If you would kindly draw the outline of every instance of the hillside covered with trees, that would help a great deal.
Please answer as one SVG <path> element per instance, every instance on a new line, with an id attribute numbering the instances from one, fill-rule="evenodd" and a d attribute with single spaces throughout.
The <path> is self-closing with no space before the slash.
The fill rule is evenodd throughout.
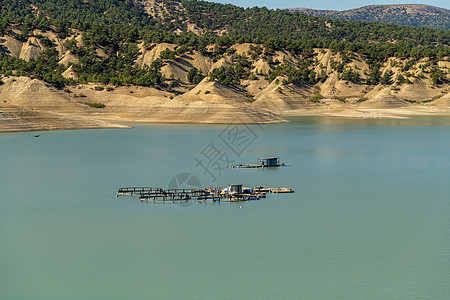
<path id="1" fill-rule="evenodd" d="M 61 86 L 67 81 L 60 76 L 65 69 L 56 62 L 68 51 L 79 59 L 72 68 L 77 72 L 79 80 L 119 85 L 123 84 L 154 85 L 161 84 L 163 80 L 159 72 L 162 61 L 156 61 L 151 65 L 139 69 L 134 64 L 139 52 L 137 45 L 142 42 L 147 46 L 153 43 L 172 43 L 180 46 L 177 53 L 195 50 L 214 59 L 224 54 L 224 50 L 237 43 L 252 43 L 264 46 L 266 58 L 275 50 L 285 50 L 302 57 L 309 57 L 315 48 L 329 49 L 338 53 L 359 53 L 373 65 L 385 61 L 390 57 L 421 59 L 427 56 L 433 60 L 449 56 L 450 31 L 389 25 L 374 23 L 334 20 L 263 8 L 244 9 L 239 7 L 200 1 L 161 1 L 159 6 L 153 5 L 150 9 L 163 8 L 161 14 L 146 13 L 145 4 L 131 1 L 109 0 L 84 1 L 79 0 L 6 0 L 1 3 L 0 32 L 19 41 L 31 43 L 30 38 L 35 38 L 42 47 L 42 55 L 27 62 L 16 59 L 4 50 L 1 58 L 2 72 L 7 75 L 14 73 L 30 75 Z M 55 41 L 43 33 L 52 31 L 62 43 L 64 53 L 55 52 Z M 103 55 L 97 55 L 96 50 L 101 48 Z M 208 51 L 208 45 L 216 45 Z M 194 34 L 192 28 L 198 28 Z"/>
<path id="2" fill-rule="evenodd" d="M 450 63 L 450 31 L 368 22 L 349 21 L 307 15 L 303 13 L 254 7 L 246 9 L 235 6 L 202 1 L 182 0 L 5 0 L 0 3 L 0 70 L 4 82 L 13 77 L 25 77 L 41 80 L 67 92 L 67 97 L 81 103 L 89 102 L 89 98 L 80 101 L 81 93 L 74 93 L 74 89 L 89 85 L 96 91 L 112 91 L 121 87 L 151 87 L 169 99 L 234 99 L 262 109 L 283 107 L 287 110 L 324 104 L 328 98 L 341 104 L 350 103 L 360 104 L 378 96 L 387 87 L 389 91 L 387 99 L 403 104 L 432 102 L 446 96 Z"/>
<path id="3" fill-rule="evenodd" d="M 397 4 L 395 5 L 373 5 L 342 11 L 324 10 L 320 10 L 301 8 L 296 8 L 288 9 L 291 11 L 302 12 L 309 15 L 329 17 L 335 19 L 340 19 L 358 21 L 375 22 L 418 27 L 426 27 L 436 29 L 450 30 L 450 10 L 432 6 L 420 4 Z"/>

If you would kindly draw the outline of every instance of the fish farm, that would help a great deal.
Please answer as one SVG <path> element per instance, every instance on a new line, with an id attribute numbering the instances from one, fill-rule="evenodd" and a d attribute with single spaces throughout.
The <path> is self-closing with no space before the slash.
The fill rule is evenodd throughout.
<path id="1" fill-rule="evenodd" d="M 121 188 L 116 192 L 116 197 L 125 196 L 137 196 L 141 202 L 170 202 L 175 203 L 186 202 L 194 199 L 201 203 L 234 202 L 240 202 L 260 199 L 265 198 L 267 193 L 293 193 L 294 191 L 288 188 L 279 188 L 259 187 L 251 188 L 243 187 L 241 183 L 240 185 L 233 185 L 223 188 L 188 189 L 168 189 L 145 187 L 129 187 Z"/>

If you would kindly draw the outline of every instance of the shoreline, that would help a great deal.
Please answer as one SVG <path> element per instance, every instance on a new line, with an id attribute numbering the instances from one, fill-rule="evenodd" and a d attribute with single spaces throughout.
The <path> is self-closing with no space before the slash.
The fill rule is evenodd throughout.
<path id="1" fill-rule="evenodd" d="M 28 128 L 24 128 L 9 126 L 5 127 L 2 123 L 2 119 L 0 119 L 0 134 L 27 132 L 50 131 L 81 130 L 106 129 L 130 129 L 136 126 L 218 126 L 241 125 L 261 125 L 278 124 L 291 123 L 290 118 L 301 117 L 317 117 L 356 120 L 413 120 L 419 117 L 442 118 L 450 118 L 450 111 L 443 111 L 431 113 L 421 112 L 411 112 L 399 114 L 399 110 L 382 109 L 383 114 L 390 113 L 390 115 L 385 115 L 376 117 L 372 115 L 368 116 L 363 113 L 371 113 L 362 110 L 362 116 L 346 114 L 339 115 L 316 111 L 291 113 L 280 116 L 285 122 L 264 122 L 259 123 L 255 122 L 245 122 L 241 123 L 231 122 L 227 123 L 221 122 L 196 122 L 192 120 L 180 121 L 166 121 L 160 120 L 152 122 L 146 121 L 118 120 L 115 122 L 105 121 L 92 118 L 91 122 L 99 122 L 105 124 L 89 126 L 82 125 L 78 126 L 57 126 L 54 124 L 41 124 L 42 127 L 36 126 L 32 126 Z"/>
<path id="2" fill-rule="evenodd" d="M 419 116 L 450 116 L 450 94 L 444 86 L 434 92 L 440 95 L 432 102 L 420 102 L 416 100 L 402 100 L 402 96 L 386 91 L 386 87 L 378 86 L 370 99 L 360 102 L 355 97 L 338 100 L 326 96 L 319 101 L 312 101 L 307 94 L 280 93 L 276 91 L 261 91 L 259 99 L 253 102 L 248 102 L 244 96 L 215 82 L 204 81 L 192 90 L 175 97 L 169 93 L 152 88 L 140 88 L 134 93 L 132 87 L 121 87 L 111 91 L 97 91 L 86 86 L 72 86 L 62 90 L 55 89 L 42 81 L 26 77 L 4 78 L 4 84 L 0 86 L 0 133 L 15 132 L 123 128 L 128 128 L 127 124 L 158 125 L 213 126 L 237 124 L 249 125 L 289 123 L 285 118 L 298 116 L 325 117 L 333 117 L 353 119 L 407 119 Z M 202 94 L 200 88 L 212 91 L 206 95 Z M 414 90 L 415 95 L 420 90 Z M 406 85 L 405 89 L 412 88 Z"/>
<path id="3" fill-rule="evenodd" d="M 34 132 L 38 132 L 59 131 L 65 131 L 84 130 L 88 130 L 109 129 L 131 129 L 134 127 L 130 126 L 124 125 L 123 126 L 101 127 L 87 127 L 79 128 L 81 127 L 63 128 L 42 129 L 2 129 L 0 126 L 0 134 L 19 133 Z"/>

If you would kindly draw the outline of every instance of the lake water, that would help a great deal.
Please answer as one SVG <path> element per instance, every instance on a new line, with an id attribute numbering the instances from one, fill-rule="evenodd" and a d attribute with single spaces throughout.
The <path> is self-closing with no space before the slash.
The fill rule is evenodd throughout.
<path id="1" fill-rule="evenodd" d="M 225 126 L 138 126 L 132 129 L 40 132 L 40 138 L 33 138 L 36 133 L 0 134 L 0 299 L 349 299 L 446 299 L 450 293 L 450 182 L 450 118 L 418 118 L 414 120 L 349 120 L 334 118 L 291 118 L 289 124 L 241 127 Z M 270 194 L 266 199 L 236 204 L 200 204 L 192 202 L 183 205 L 142 203 L 134 198 L 115 198 L 115 191 L 121 186 L 157 186 L 166 188 L 174 176 L 180 180 L 179 187 L 198 184 L 193 181 L 184 182 L 182 173 L 192 174 L 206 187 L 242 183 L 247 186 L 291 187 L 295 194 Z M 254 163 L 257 157 L 280 156 L 287 166 L 276 169 L 221 169 L 227 160 L 236 163 Z"/>

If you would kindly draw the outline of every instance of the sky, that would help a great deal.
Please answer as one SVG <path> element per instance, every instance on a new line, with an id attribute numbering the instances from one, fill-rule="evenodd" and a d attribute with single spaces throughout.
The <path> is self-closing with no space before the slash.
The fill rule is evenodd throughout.
<path id="1" fill-rule="evenodd" d="M 450 0 L 421 0 L 417 1 L 411 0 L 400 1 L 386 0 L 359 1 L 351 0 L 342 0 L 338 1 L 334 0 L 309 1 L 303 0 L 226 0 L 206 0 L 212 2 L 225 3 L 232 4 L 244 7 L 265 6 L 271 9 L 282 8 L 288 8 L 301 7 L 317 9 L 342 10 L 357 8 L 368 5 L 400 4 L 425 4 L 445 8 L 450 9 Z"/>

